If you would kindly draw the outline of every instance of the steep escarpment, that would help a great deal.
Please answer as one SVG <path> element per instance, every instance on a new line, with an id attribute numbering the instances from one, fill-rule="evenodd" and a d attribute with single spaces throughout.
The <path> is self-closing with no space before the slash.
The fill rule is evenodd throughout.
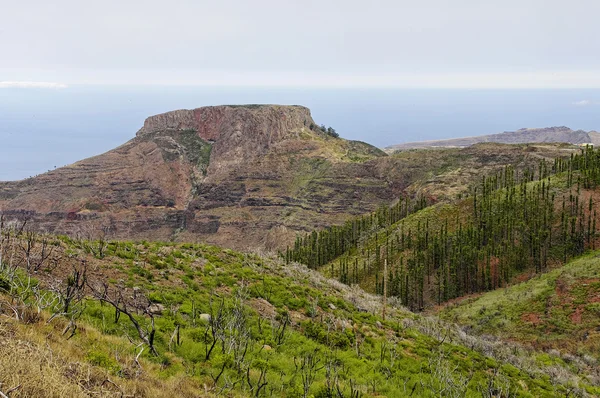
<path id="1" fill-rule="evenodd" d="M 307 108 L 299 106 L 247 105 L 243 106 L 219 106 L 175 111 L 149 117 L 133 139 L 114 150 L 26 180 L 0 184 L 0 211 L 10 218 L 28 218 L 41 229 L 50 232 L 82 235 L 92 237 L 102 231 L 114 238 L 199 241 L 240 249 L 260 247 L 283 248 L 295 238 L 296 234 L 343 222 L 352 216 L 367 213 L 404 195 L 425 194 L 433 200 L 451 199 L 468 185 L 482 168 L 494 169 L 508 163 L 521 167 L 537 164 L 542 153 L 547 158 L 564 155 L 565 148 L 559 146 L 535 147 L 479 147 L 414 153 L 410 151 L 390 156 L 369 144 L 332 137 L 318 127 Z"/>
<path id="2" fill-rule="evenodd" d="M 395 184 L 382 178 L 369 162 L 386 155 L 368 144 L 335 138 L 324 133 L 317 127 L 308 109 L 300 106 L 248 105 L 207 107 L 191 110 L 181 110 L 149 117 L 133 139 L 112 151 L 27 180 L 0 184 L 0 210 L 12 217 L 30 218 L 47 231 L 65 233 L 105 230 L 114 237 L 203 240 L 235 247 L 245 248 L 266 245 L 269 236 L 278 236 L 283 243 L 298 231 L 342 221 L 347 215 L 362 213 L 393 199 L 400 193 Z"/>
<path id="3" fill-rule="evenodd" d="M 303 130 L 309 130 L 311 126 L 316 126 L 307 107 L 295 106 L 259 105 L 242 105 L 240 106 L 220 106 L 199 108 L 192 110 L 179 110 L 158 115 L 147 118 L 143 127 L 137 132 L 137 137 L 144 137 L 150 134 L 173 130 L 177 131 L 188 130 L 195 131 L 198 137 L 205 141 L 213 143 L 209 174 L 212 179 L 217 178 L 237 169 L 249 160 L 265 154 L 276 144 L 289 139 L 298 139 Z"/>

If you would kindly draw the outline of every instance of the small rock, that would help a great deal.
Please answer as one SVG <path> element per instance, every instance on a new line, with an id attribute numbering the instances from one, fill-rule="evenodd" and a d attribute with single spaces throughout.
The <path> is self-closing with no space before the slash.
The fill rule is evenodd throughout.
<path id="1" fill-rule="evenodd" d="M 330 303 L 329 302 L 328 307 L 332 310 L 336 310 L 337 308 L 334 304 Z"/>
<path id="2" fill-rule="evenodd" d="M 352 323 L 347 320 L 341 320 L 341 323 L 340 321 L 339 325 L 342 330 L 344 330 L 352 329 Z"/>
<path id="3" fill-rule="evenodd" d="M 206 313 L 202 313 L 204 314 L 200 314 L 198 318 L 202 321 L 205 322 L 210 322 L 211 318 L 211 315 Z"/>
<path id="4" fill-rule="evenodd" d="M 272 350 L 272 347 L 269 345 L 263 345 L 262 349 L 266 351 L 268 351 Z"/>
<path id="5" fill-rule="evenodd" d="M 151 314 L 156 315 L 161 315 L 162 313 L 165 309 L 164 305 L 157 303 L 153 304 L 151 304 L 148 308 L 148 310 Z"/>

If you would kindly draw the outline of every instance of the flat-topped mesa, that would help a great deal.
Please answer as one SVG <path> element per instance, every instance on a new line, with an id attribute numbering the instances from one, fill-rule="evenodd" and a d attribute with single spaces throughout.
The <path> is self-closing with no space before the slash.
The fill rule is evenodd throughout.
<path id="1" fill-rule="evenodd" d="M 270 140 L 282 140 L 290 133 L 297 132 L 304 127 L 309 128 L 314 122 L 308 108 L 302 106 L 262 105 L 224 105 L 222 106 L 211 106 L 188 110 L 177 110 L 149 117 L 145 121 L 143 127 L 137 132 L 137 136 L 168 130 L 195 130 L 203 140 L 217 141 L 225 135 L 242 134 L 246 136 L 268 135 Z"/>
<path id="2" fill-rule="evenodd" d="M 206 180 L 219 180 L 247 164 L 250 160 L 266 153 L 275 145 L 286 140 L 300 138 L 302 132 L 314 128 L 315 125 L 308 108 L 300 106 L 260 105 L 226 105 L 203 107 L 191 110 L 179 110 L 157 115 L 147 118 L 142 128 L 137 133 L 138 139 L 170 130 L 190 130 L 195 131 L 198 137 L 212 144 Z"/>

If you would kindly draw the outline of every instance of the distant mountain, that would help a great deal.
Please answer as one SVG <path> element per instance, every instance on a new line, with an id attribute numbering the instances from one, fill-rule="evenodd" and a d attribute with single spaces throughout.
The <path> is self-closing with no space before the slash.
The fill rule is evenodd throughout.
<path id="1" fill-rule="evenodd" d="M 0 212 L 10 218 L 30 219 L 32 224 L 45 231 L 93 238 L 102 231 L 112 238 L 206 242 L 236 249 L 266 248 L 283 249 L 294 240 L 297 234 L 345 222 L 350 217 L 370 212 L 383 205 L 389 205 L 403 195 L 426 195 L 433 201 L 452 199 L 463 190 L 484 170 L 490 171 L 511 163 L 517 168 L 526 167 L 567 154 L 569 149 L 558 146 L 542 145 L 524 147 L 484 144 L 466 149 L 450 149 L 413 153 L 405 152 L 391 156 L 366 143 L 338 138 L 334 132 L 318 126 L 313 120 L 309 109 L 301 106 L 245 105 L 241 106 L 218 106 L 168 112 L 148 118 L 132 140 L 108 152 L 38 176 L 20 181 L 0 183 Z"/>
<path id="2" fill-rule="evenodd" d="M 335 133 L 317 126 L 308 109 L 302 106 L 246 105 L 205 107 L 191 110 L 180 110 L 149 117 L 133 139 L 114 150 L 38 176 L 20 181 L 0 183 L 0 212 L 12 217 L 29 218 L 48 232 L 75 234 L 83 230 L 106 230 L 115 238 L 207 241 L 229 247 L 245 248 L 283 244 L 293 238 L 296 232 L 341 222 L 351 215 L 367 212 L 398 197 L 404 187 L 378 160 L 388 155 L 369 144 L 337 138 Z"/>
<path id="3" fill-rule="evenodd" d="M 490 142 L 495 143 L 513 144 L 532 143 L 559 143 L 582 144 L 590 143 L 595 145 L 600 144 L 600 133 L 593 131 L 588 132 L 581 130 L 572 130 L 567 127 L 562 126 L 560 127 L 538 128 L 526 128 L 511 132 L 505 132 L 496 134 L 449 139 L 413 142 L 394 145 L 385 148 L 385 151 L 389 153 L 399 150 L 440 147 L 466 147 L 478 143 Z"/>

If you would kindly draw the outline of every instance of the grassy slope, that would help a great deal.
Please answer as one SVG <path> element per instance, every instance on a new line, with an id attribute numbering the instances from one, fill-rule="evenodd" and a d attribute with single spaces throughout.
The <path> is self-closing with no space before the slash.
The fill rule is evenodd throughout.
<path id="1" fill-rule="evenodd" d="M 600 252 L 593 252 L 548 273 L 538 275 L 525 282 L 453 303 L 441 311 L 441 316 L 472 327 L 475 333 L 492 334 L 530 344 L 539 349 L 555 349 L 565 353 L 578 355 L 586 358 L 592 364 L 600 359 Z"/>
<path id="2" fill-rule="evenodd" d="M 140 370 L 134 363 L 138 342 L 133 329 L 124 315 L 115 323 L 113 310 L 89 299 L 74 338 L 68 339 L 61 333 L 67 321 L 59 318 L 47 323 L 49 314 L 44 311 L 27 324 L 13 320 L 6 304 L 11 300 L 5 292 L 0 300 L 0 391 L 21 385 L 10 397 L 39 395 L 41 390 L 48 391 L 45 396 L 84 396 L 92 394 L 148 396 L 206 396 L 220 392 L 228 396 L 249 396 L 255 394 L 249 384 L 255 385 L 261 369 L 267 369 L 267 384 L 260 395 L 293 397 L 302 396 L 302 374 L 294 365 L 313 354 L 319 364 L 307 396 L 326 396 L 327 371 L 346 397 L 353 389 L 365 396 L 414 396 L 439 396 L 442 389 L 464 383 L 468 386 L 465 392 L 456 387 L 457 396 L 481 396 L 480 390 L 490 383 L 522 397 L 549 397 L 565 395 L 570 383 L 577 383 L 590 394 L 600 394 L 600 390 L 575 374 L 581 370 L 551 362 L 567 374 L 567 381 L 560 385 L 546 374 L 546 364 L 530 358 L 529 353 L 516 346 L 475 338 L 449 324 L 415 315 L 399 307 L 390 306 L 386 322 L 380 317 L 381 305 L 376 297 L 327 279 L 299 265 L 283 266 L 278 260 L 201 245 L 182 245 L 151 243 L 122 243 L 110 245 L 107 257 L 99 260 L 84 252 L 78 243 L 63 238 L 59 251 L 64 257 L 64 266 L 50 273 L 38 274 L 45 283 L 64 277 L 70 261 L 88 260 L 91 279 L 104 277 L 124 291 L 126 297 L 133 293 L 133 287 L 140 287 L 155 302 L 165 306 L 163 313 L 156 317 L 158 358 L 143 352 Z M 233 357 L 217 348 L 209 360 L 205 360 L 204 323 L 192 313 L 209 312 L 210 292 L 216 292 L 230 310 L 241 292 L 246 322 L 244 328 L 251 336 L 247 354 L 241 366 L 250 373 L 236 371 Z M 274 337 L 273 330 L 286 315 L 293 321 L 280 345 Z M 168 344 L 176 325 L 181 326 L 181 344 Z M 225 362 L 225 373 L 215 387 L 212 377 L 218 373 Z M 27 360 L 11 361 L 14 354 Z"/>

